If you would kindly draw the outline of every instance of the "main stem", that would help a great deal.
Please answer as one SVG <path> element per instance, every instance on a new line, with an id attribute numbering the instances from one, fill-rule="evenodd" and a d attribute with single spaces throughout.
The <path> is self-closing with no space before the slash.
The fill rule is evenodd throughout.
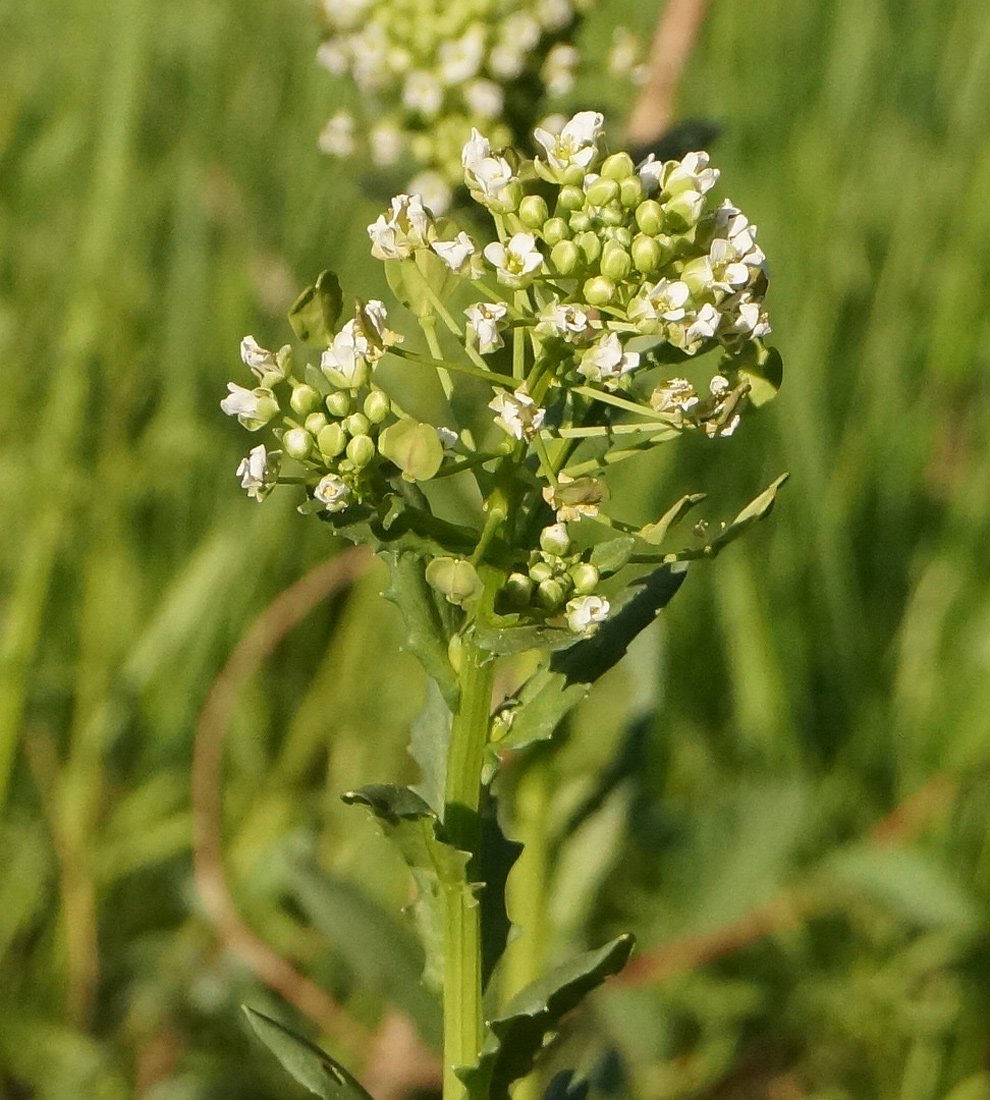
<path id="1" fill-rule="evenodd" d="M 445 888 L 445 949 L 443 1003 L 444 1021 L 444 1055 L 443 1100 L 461 1100 L 466 1091 L 454 1071 L 455 1067 L 475 1065 L 483 1039 L 480 909 L 470 887 L 480 851 L 480 817 L 481 777 L 489 729 L 493 668 L 491 656 L 464 639 L 460 654 L 460 704 L 453 721 L 446 780 L 444 825 L 452 844 L 471 855 L 463 881 Z"/>

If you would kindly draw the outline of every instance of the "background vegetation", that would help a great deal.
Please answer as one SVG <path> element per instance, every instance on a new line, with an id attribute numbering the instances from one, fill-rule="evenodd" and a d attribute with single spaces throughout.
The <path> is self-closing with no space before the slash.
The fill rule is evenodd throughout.
<path id="1" fill-rule="evenodd" d="M 607 989 L 571 1030 L 569 1051 L 638 1098 L 988 1098 L 990 662 L 990 351 L 990 141 L 990 27 L 983 0 L 757 0 L 713 5 L 681 92 L 681 114 L 723 124 L 714 153 L 731 197 L 757 222 L 774 270 L 770 306 L 788 376 L 779 400 L 726 447 L 688 443 L 627 471 L 623 506 L 646 519 L 686 488 L 707 488 L 723 513 L 785 468 L 793 475 L 774 518 L 709 569 L 695 569 L 652 642 L 586 706 L 557 759 L 547 826 L 575 837 L 559 858 L 580 876 L 551 891 L 555 948 L 631 927 L 642 942 L 637 981 Z M 246 331 L 279 343 L 290 299 L 323 266 L 335 267 L 355 294 L 376 289 L 363 229 L 379 205 L 315 149 L 332 90 L 312 59 L 318 35 L 303 0 L 58 0 L 0 7 L 0 449 L 0 593 L 0 1098 L 272 1099 L 299 1095 L 241 1025 L 239 1001 L 284 1012 L 206 921 L 192 886 L 189 775 L 195 716 L 238 637 L 276 594 L 333 551 L 321 529 L 294 516 L 290 498 L 247 503 L 232 476 L 245 440 L 216 407 Z M 245 689 L 227 743 L 224 785 L 227 870 L 241 910 L 266 941 L 376 1026 L 407 956 L 371 967 L 339 931 L 369 898 L 397 914 L 406 882 L 361 815 L 338 804 L 339 790 L 409 771 L 403 743 L 424 686 L 375 573 L 303 623 Z M 332 877 L 336 909 L 306 902 L 302 866 Z M 613 116 L 626 107 L 592 75 L 577 94 L 608 93 Z M 608 43 L 602 19 L 587 27 L 592 50 Z M 610 782 L 595 790 L 588 776 L 610 761 Z M 629 0 L 624 19 L 654 20 Z"/>

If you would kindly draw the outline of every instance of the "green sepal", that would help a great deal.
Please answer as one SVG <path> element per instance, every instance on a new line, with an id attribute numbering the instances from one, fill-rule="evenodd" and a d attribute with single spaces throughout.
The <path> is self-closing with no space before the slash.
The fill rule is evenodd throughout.
<path id="1" fill-rule="evenodd" d="M 633 949 L 634 937 L 624 934 L 598 950 L 585 953 L 554 969 L 550 973 L 526 987 L 511 999 L 501 1015 L 490 1021 L 486 1038 L 477 1065 L 456 1071 L 467 1087 L 468 1094 L 494 1100 L 509 1100 L 509 1085 L 530 1073 L 538 1055 L 557 1027 L 561 1018 L 577 1006 L 586 995 L 624 967 Z"/>
<path id="2" fill-rule="evenodd" d="M 455 624 L 452 618 L 455 609 L 428 585 L 425 579 L 423 561 L 413 552 L 387 551 L 382 554 L 389 564 L 391 583 L 383 595 L 398 607 L 404 619 L 407 633 L 404 647 L 418 659 L 429 676 L 434 680 L 451 711 L 456 711 L 459 699 L 459 683 L 448 656 L 448 646 Z"/>
<path id="3" fill-rule="evenodd" d="M 317 1046 L 274 1020 L 244 1004 L 243 1009 L 254 1032 L 296 1081 L 323 1100 L 372 1100 L 370 1094 L 338 1063 Z"/>
<path id="4" fill-rule="evenodd" d="M 638 590 L 602 624 L 594 635 L 554 654 L 547 663 L 525 683 L 519 693 L 506 735 L 494 747 L 498 750 L 509 748 L 518 749 L 535 742 L 549 739 L 565 715 L 586 696 L 594 682 L 621 659 L 632 640 L 654 620 L 658 612 L 669 603 L 684 581 L 684 570 L 664 565 L 636 583 Z"/>
<path id="5" fill-rule="evenodd" d="M 365 805 L 374 814 L 384 833 L 396 846 L 410 870 L 417 888 L 417 897 L 410 908 L 425 949 L 424 979 L 431 988 L 438 989 L 443 985 L 444 943 L 443 933 L 446 896 L 453 891 L 465 892 L 470 899 L 466 904 L 477 905 L 474 886 L 468 883 L 467 868 L 471 855 L 452 846 L 444 839 L 439 817 L 421 796 L 409 788 L 386 785 L 373 785 L 342 794 L 344 803 Z"/>
<path id="6" fill-rule="evenodd" d="M 314 285 L 305 289 L 297 298 L 289 312 L 288 319 L 297 337 L 305 343 L 315 346 L 327 347 L 332 341 L 335 327 L 343 309 L 343 296 L 338 277 L 327 269 L 319 275 Z"/>

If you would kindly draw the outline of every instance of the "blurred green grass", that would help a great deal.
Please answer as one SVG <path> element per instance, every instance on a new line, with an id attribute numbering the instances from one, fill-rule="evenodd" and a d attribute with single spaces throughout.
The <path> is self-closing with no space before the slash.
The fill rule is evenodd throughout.
<path id="1" fill-rule="evenodd" d="M 688 442 L 628 471 L 620 488 L 626 507 L 650 517 L 687 488 L 707 488 L 723 515 L 785 468 L 793 474 L 774 519 L 708 569 L 697 569 L 667 615 L 662 661 L 648 652 L 589 705 L 557 761 L 554 812 L 562 820 L 620 741 L 630 692 L 663 705 L 628 774 L 585 827 L 586 879 L 559 893 L 561 943 L 593 929 L 633 926 L 647 949 L 722 925 L 793 885 L 816 884 L 811 919 L 658 988 L 617 990 L 597 1002 L 644 1097 L 947 1097 L 985 1097 L 990 978 L 982 961 L 990 902 L 987 783 L 990 646 L 988 379 L 990 252 L 990 23 L 979 0 L 715 3 L 682 88 L 680 114 L 723 123 L 715 155 L 729 194 L 758 224 L 774 269 L 770 306 L 788 375 L 779 400 L 723 449 Z M 192 895 L 188 782 L 192 728 L 209 685 L 253 614 L 333 547 L 276 496 L 261 509 L 244 500 L 232 476 L 245 440 L 216 408 L 244 332 L 279 341 L 294 291 L 327 265 L 365 296 L 377 286 L 363 231 L 376 206 L 315 148 L 331 88 L 313 60 L 317 34 L 303 0 L 61 1 L 0 9 L 0 360 L 3 364 L 0 697 L 0 1097 L 285 1097 L 284 1083 L 239 1027 L 237 1001 L 267 1002 L 244 968 L 219 948 Z M 335 800 L 341 788 L 409 773 L 402 740 L 423 692 L 418 668 L 395 652 L 403 636 L 373 577 L 297 630 L 247 691 L 229 738 L 226 779 L 228 869 L 242 908 L 267 939 L 375 1022 L 381 1001 L 286 897 L 285 854 L 302 844 L 322 866 L 397 910 L 406 886 L 369 827 Z M 958 793 L 898 855 L 852 843 L 941 771 L 959 778 Z M 601 15 L 587 33 L 592 50 L 604 44 Z M 594 1048 L 578 1027 L 570 1049 Z"/>

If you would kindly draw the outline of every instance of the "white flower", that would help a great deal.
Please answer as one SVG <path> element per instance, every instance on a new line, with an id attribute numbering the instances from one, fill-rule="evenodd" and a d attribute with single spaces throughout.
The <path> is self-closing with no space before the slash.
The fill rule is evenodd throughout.
<path id="1" fill-rule="evenodd" d="M 402 94 L 402 102 L 407 109 L 417 112 L 425 118 L 432 118 L 439 113 L 443 100 L 443 88 L 439 79 L 435 74 L 424 70 L 415 70 L 406 77 Z"/>
<path id="2" fill-rule="evenodd" d="M 712 396 L 717 397 L 722 396 L 730 390 L 731 386 L 729 380 L 723 375 L 717 374 L 712 377 L 709 386 L 709 390 Z"/>
<path id="3" fill-rule="evenodd" d="M 380 216 L 367 230 L 372 243 L 372 255 L 378 259 L 401 259 L 410 256 L 416 248 L 426 247 L 433 232 L 433 219 L 424 206 L 422 198 L 417 194 L 401 194 L 392 198 L 390 214 Z"/>
<path id="4" fill-rule="evenodd" d="M 534 138 L 544 148 L 549 166 L 557 170 L 562 170 L 572 163 L 587 169 L 596 157 L 598 150 L 598 141 L 603 131 L 604 117 L 600 112 L 584 111 L 576 114 L 566 123 L 557 136 L 541 128 L 534 130 Z"/>
<path id="5" fill-rule="evenodd" d="M 241 480 L 241 485 L 247 492 L 249 497 L 261 502 L 276 485 L 280 466 L 281 453 L 276 451 L 269 453 L 263 444 L 252 449 L 237 467 L 236 474 Z"/>
<path id="6" fill-rule="evenodd" d="M 540 75 L 550 96 L 563 96 L 573 87 L 581 53 L 573 46 L 564 42 L 554 45 L 546 56 Z"/>
<path id="7" fill-rule="evenodd" d="M 458 432 L 446 426 L 437 426 L 436 431 L 439 438 L 444 449 L 444 453 L 449 456 L 455 454 L 455 449 L 460 440 L 460 436 Z"/>
<path id="8" fill-rule="evenodd" d="M 492 48 L 488 56 L 487 65 L 490 72 L 504 81 L 511 81 L 520 75 L 523 69 L 525 61 L 525 54 L 516 43 L 508 41 L 501 41 Z"/>
<path id="9" fill-rule="evenodd" d="M 710 157 L 707 152 L 701 151 L 688 152 L 680 161 L 669 162 L 663 181 L 664 190 L 672 194 L 677 194 L 683 191 L 695 191 L 705 195 L 717 182 L 720 174 L 718 170 L 708 167 Z"/>
<path id="10" fill-rule="evenodd" d="M 480 354 L 487 354 L 503 346 L 504 342 L 500 333 L 500 322 L 507 316 L 507 307 L 500 303 L 476 303 L 464 311 L 468 319 L 467 332 L 474 340 Z"/>
<path id="11" fill-rule="evenodd" d="M 404 143 L 402 132 L 394 122 L 386 120 L 372 127 L 369 133 L 369 148 L 372 160 L 378 166 L 388 166 L 394 164 L 402 154 Z"/>
<path id="12" fill-rule="evenodd" d="M 515 179 L 511 166 L 505 158 L 493 155 L 489 141 L 476 129 L 472 128 L 470 140 L 463 146 L 461 159 L 464 172 L 465 183 L 471 191 L 480 194 L 483 199 L 497 200 L 502 191 Z"/>
<path id="13" fill-rule="evenodd" d="M 687 345 L 714 337 L 720 323 L 720 315 L 718 311 L 713 305 L 706 303 L 697 312 L 686 330 L 685 341 Z"/>
<path id="14" fill-rule="evenodd" d="M 673 415 L 678 418 L 680 414 L 688 413 L 700 402 L 693 385 L 685 378 L 672 378 L 655 389 L 650 399 L 651 406 L 658 412 Z"/>
<path id="15" fill-rule="evenodd" d="M 573 17 L 573 10 L 568 0 L 537 0 L 536 9 L 536 16 L 545 31 L 553 32 L 561 30 L 569 24 Z"/>
<path id="16" fill-rule="evenodd" d="M 609 491 L 605 482 L 594 478 L 584 477 L 576 479 L 562 471 L 558 476 L 556 486 L 547 486 L 542 491 L 543 498 L 555 511 L 557 521 L 564 523 L 575 522 L 585 517 L 594 518 L 599 514 L 601 504 L 609 499 Z"/>
<path id="17" fill-rule="evenodd" d="M 591 324 L 587 313 L 574 304 L 562 304 L 555 300 L 541 311 L 535 331 L 542 335 L 555 335 L 573 343 L 580 342 L 591 330 Z"/>
<path id="18" fill-rule="evenodd" d="M 607 619 L 610 611 L 610 603 L 602 597 L 591 595 L 572 598 L 566 605 L 566 618 L 569 629 L 576 634 L 586 635 L 592 632 L 599 624 Z"/>
<path id="19" fill-rule="evenodd" d="M 431 247 L 449 268 L 454 272 L 460 274 L 467 274 L 470 270 L 470 261 L 476 250 L 475 244 L 465 232 L 461 231 L 453 241 L 433 242 Z"/>
<path id="20" fill-rule="evenodd" d="M 644 75 L 643 68 L 640 62 L 641 56 L 641 45 L 637 35 L 625 27 L 618 27 L 613 31 L 612 44 L 607 57 L 608 70 L 613 75 L 629 79 L 634 83 L 640 83 Z"/>
<path id="21" fill-rule="evenodd" d="M 325 505 L 326 511 L 333 513 L 341 511 L 348 506 L 351 493 L 345 482 L 338 476 L 334 474 L 326 474 L 320 481 L 314 489 L 314 497 Z"/>
<path id="22" fill-rule="evenodd" d="M 760 339 L 769 334 L 771 330 L 767 314 L 762 310 L 760 303 L 742 298 L 736 305 L 735 313 L 723 313 L 723 321 L 728 321 L 728 336 L 741 336 L 748 340 Z"/>
<path id="23" fill-rule="evenodd" d="M 607 389 L 614 389 L 620 378 L 639 366 L 640 355 L 634 352 L 624 353 L 617 333 L 607 333 L 598 343 L 585 351 L 578 367 L 578 372 L 593 381 L 602 383 Z"/>
<path id="24" fill-rule="evenodd" d="M 682 281 L 663 278 L 647 291 L 645 298 L 638 299 L 630 305 L 629 315 L 632 320 L 642 317 L 660 318 L 667 321 L 681 321 L 686 315 L 686 306 L 690 298 L 690 288 Z"/>
<path id="25" fill-rule="evenodd" d="M 349 44 L 352 61 L 352 74 L 359 88 L 367 92 L 383 87 L 391 78 L 390 74 L 395 71 L 389 65 L 390 43 L 384 30 L 378 23 L 370 23 L 351 36 Z"/>
<path id="26" fill-rule="evenodd" d="M 371 5 L 372 0 L 322 0 L 321 7 L 324 16 L 331 25 L 344 29 L 356 25 Z"/>
<path id="27" fill-rule="evenodd" d="M 259 345 L 253 336 L 249 335 L 241 341 L 240 350 L 241 360 L 261 379 L 266 374 L 278 369 L 273 353 Z"/>
<path id="28" fill-rule="evenodd" d="M 496 119 L 502 114 L 504 103 L 504 93 L 502 87 L 493 81 L 483 78 L 479 78 L 468 83 L 463 90 L 464 100 L 469 110 L 474 114 L 483 118 Z"/>
<path id="29" fill-rule="evenodd" d="M 418 195 L 424 208 L 430 214 L 441 215 L 448 209 L 452 199 L 451 189 L 443 178 L 438 172 L 427 170 L 417 174 L 408 184 L 410 191 Z"/>
<path id="30" fill-rule="evenodd" d="M 514 234 L 506 245 L 494 241 L 485 247 L 483 254 L 490 264 L 496 269 L 498 281 L 515 288 L 524 286 L 543 264 L 543 255 L 536 246 L 536 237 L 530 233 L 520 232 Z"/>
<path id="31" fill-rule="evenodd" d="M 234 383 L 227 383 L 228 396 L 221 401 L 220 406 L 225 414 L 236 417 L 241 425 L 250 431 L 254 431 L 266 425 L 279 411 L 278 403 L 271 390 L 264 388 L 249 390 Z"/>
<path id="32" fill-rule="evenodd" d="M 335 113 L 327 122 L 319 136 L 318 143 L 321 151 L 331 156 L 344 157 L 350 156 L 356 148 L 354 118 L 349 112 L 342 110 Z"/>
<path id="33" fill-rule="evenodd" d="M 357 335 L 355 321 L 349 321 L 335 336 L 331 346 L 322 353 L 320 365 L 322 371 L 331 382 L 343 388 L 356 389 L 367 381 L 369 370 L 368 360 L 358 347 L 359 341 L 366 350 L 369 346 L 366 337 Z"/>
<path id="34" fill-rule="evenodd" d="M 354 321 L 343 327 L 351 327 L 354 345 L 357 353 L 371 364 L 377 362 L 389 347 L 402 342 L 403 337 L 389 329 L 386 324 L 387 318 L 386 308 L 381 300 L 371 299 L 358 310 Z"/>
<path id="35" fill-rule="evenodd" d="M 343 37 L 332 37 L 322 43 L 317 52 L 317 62 L 333 75 L 342 75 L 346 72 L 348 64 L 348 55 L 346 41 Z"/>
<path id="36" fill-rule="evenodd" d="M 461 38 L 441 43 L 438 50 L 438 59 L 441 79 L 449 86 L 458 86 L 469 80 L 477 74 L 483 61 L 485 45 L 485 31 L 481 24 L 473 23 Z"/>
<path id="37" fill-rule="evenodd" d="M 519 440 L 531 440 L 545 421 L 545 410 L 537 405 L 524 388 L 521 387 L 511 394 L 499 392 L 488 405 L 496 414 L 496 423 L 511 436 Z"/>

